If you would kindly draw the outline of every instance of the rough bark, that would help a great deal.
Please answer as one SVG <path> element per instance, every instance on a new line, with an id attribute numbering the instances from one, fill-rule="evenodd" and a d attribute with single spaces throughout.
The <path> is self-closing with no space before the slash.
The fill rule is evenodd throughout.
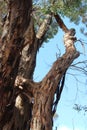
<path id="1" fill-rule="evenodd" d="M 56 14 L 56 16 L 54 13 L 54 16 L 61 29 L 65 32 L 67 32 L 69 30 L 66 26 L 63 21 L 59 15 L 60 14 Z"/>
<path id="2" fill-rule="evenodd" d="M 34 98 L 35 102 L 34 100 L 33 110 L 33 114 L 31 127 L 33 130 L 37 129 L 35 130 L 52 130 L 52 120 L 54 112 L 52 108 L 53 108 L 54 95 L 57 89 L 58 84 L 60 81 L 63 75 L 66 71 L 73 61 L 73 60 L 79 56 L 79 53 L 75 51 L 77 50 L 72 49 L 72 46 L 65 54 L 54 63 L 51 69 L 43 80 L 41 84 L 41 88 L 35 92 L 34 96 L 35 96 Z M 58 88 L 60 89 L 62 88 Z M 62 90 L 58 90 L 60 91 Z"/>
<path id="3" fill-rule="evenodd" d="M 9 105 L 12 107 L 14 103 L 14 101 L 11 101 L 15 98 L 14 93 L 14 82 L 18 72 L 18 68 L 21 55 L 21 52 L 23 48 L 25 39 L 24 35 L 30 23 L 30 17 L 32 6 L 32 1 L 28 0 L 27 1 L 23 1 L 21 2 L 20 0 L 10 1 L 12 0 L 6 2 L 8 2 L 8 12 L 6 20 L 3 28 L 3 32 L 1 41 L 0 46 L 1 46 L 0 51 L 0 86 L 0 121 L 1 121 L 0 125 L 0 129 L 2 129 L 3 123 L 7 123 L 3 120 L 3 117 L 7 115 L 5 115 Z M 8 116 L 7 117 L 8 119 Z"/>
<path id="4" fill-rule="evenodd" d="M 52 130 L 53 123 L 52 119 L 55 111 L 55 108 L 57 104 L 61 94 L 63 87 L 64 86 L 60 86 L 60 81 L 62 80 L 63 81 L 65 73 L 71 64 L 74 60 L 76 58 L 80 55 L 79 54 L 76 50 L 74 43 L 76 39 L 74 36 L 75 34 L 74 29 L 68 30 L 66 26 L 64 25 L 63 20 L 61 23 L 61 18 L 57 19 L 57 21 L 60 27 L 66 32 L 64 36 L 65 54 L 55 61 L 52 67 L 48 73 L 41 82 L 37 83 L 33 81 L 33 74 L 36 64 L 36 58 L 37 52 L 40 47 L 42 44 L 43 38 L 47 31 L 51 21 L 52 15 L 48 14 L 43 22 L 40 27 L 37 33 L 35 35 L 34 27 L 34 23 L 32 15 L 32 0 L 9 0 L 7 1 L 8 7 L 8 12 L 7 17 L 5 23 L 3 27 L 3 32 L 0 43 L 0 98 L 0 130 L 49 130 L 47 129 Z M 57 103 L 54 103 L 54 96 L 57 91 Z"/>

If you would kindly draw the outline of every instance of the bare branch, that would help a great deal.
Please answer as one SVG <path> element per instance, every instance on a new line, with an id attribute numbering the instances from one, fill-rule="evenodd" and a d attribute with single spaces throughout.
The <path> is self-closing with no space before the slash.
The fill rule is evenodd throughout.
<path id="1" fill-rule="evenodd" d="M 58 24 L 63 31 L 66 32 L 69 30 L 64 23 L 60 16 L 57 14 L 55 15 L 54 13 L 54 16 Z"/>
<path id="2" fill-rule="evenodd" d="M 54 115 L 56 108 L 57 104 L 60 98 L 64 85 L 65 77 L 65 73 L 66 71 L 73 61 L 73 60 L 79 56 L 79 52 L 77 52 L 75 47 L 74 44 L 75 40 L 74 35 L 75 35 L 74 30 L 69 30 L 65 35 L 64 39 L 64 43 L 67 51 L 66 52 L 64 55 L 55 61 L 51 69 L 42 81 L 40 85 L 41 85 L 40 89 L 36 89 L 34 95 L 33 114 L 34 113 L 33 115 L 32 122 L 34 125 L 33 124 L 33 129 L 39 129 L 39 125 L 38 127 L 35 122 L 36 122 L 37 119 L 38 123 L 39 121 L 41 126 L 41 121 L 43 122 L 42 124 L 44 124 L 44 119 L 45 121 L 48 114 L 50 116 L 49 121 L 51 125 L 52 121 L 53 120 L 51 120 L 53 115 L 52 114 L 53 112 Z M 56 101 L 54 102 L 54 107 L 52 112 L 52 107 L 53 104 L 52 104 L 54 100 L 54 95 L 56 92 Z M 44 113 L 44 115 L 43 117 L 40 115 L 43 115 L 42 113 Z M 41 98 L 36 98 L 39 97 Z M 37 109 L 34 109 L 35 108 Z"/>
<path id="3" fill-rule="evenodd" d="M 84 67 L 80 67 L 75 65 L 71 65 L 71 68 L 74 69 L 75 69 L 82 72 L 83 74 L 87 75 L 87 66 L 86 68 Z"/>
<path id="4" fill-rule="evenodd" d="M 74 59 L 78 57 L 79 56 L 79 52 L 77 52 L 75 47 L 74 44 L 75 40 L 74 39 L 74 35 L 72 31 L 72 29 L 70 33 L 70 31 L 66 33 L 65 32 L 65 36 L 63 37 L 67 38 L 66 37 L 66 34 L 68 36 L 67 39 L 66 39 L 64 39 L 65 43 L 64 42 L 67 51 L 66 52 L 63 56 L 58 59 L 56 59 L 58 60 L 54 62 L 53 66 L 46 76 L 43 80 L 42 82 L 42 86 L 45 87 L 45 85 L 45 84 L 49 84 L 47 85 L 46 86 L 48 86 L 50 90 L 55 90 L 57 86 L 63 75 L 68 68 L 70 66 Z M 52 88 L 53 85 L 54 85 L 56 86 Z M 45 89 L 47 88 L 43 88 Z"/>
<path id="5" fill-rule="evenodd" d="M 74 66 L 80 64 L 86 64 L 87 62 L 87 60 L 83 60 L 85 61 L 82 61 L 72 64 Z"/>

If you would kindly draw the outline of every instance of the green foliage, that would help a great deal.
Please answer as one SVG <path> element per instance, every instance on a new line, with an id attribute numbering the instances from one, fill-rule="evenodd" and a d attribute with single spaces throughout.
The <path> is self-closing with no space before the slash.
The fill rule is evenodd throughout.
<path id="1" fill-rule="evenodd" d="M 63 16 L 63 17 L 65 16 L 69 18 L 70 18 L 71 21 L 75 22 L 79 21 L 82 16 L 87 13 L 87 0 L 56 0 L 53 5 L 53 0 L 43 0 L 42 2 L 38 1 L 38 6 L 36 3 L 35 7 L 36 6 L 40 7 L 40 9 L 43 14 L 52 13 L 50 12 L 55 13 L 57 13 Z"/>
<path id="2" fill-rule="evenodd" d="M 35 21 L 35 30 L 37 31 L 39 27 L 43 21 L 47 13 L 48 14 L 58 14 L 63 17 L 62 18 L 66 16 L 67 17 L 72 21 L 77 24 L 78 24 L 81 19 L 84 24 L 86 24 L 87 22 L 86 23 L 87 15 L 87 0 L 33 0 L 33 4 L 34 14 L 33 16 Z M 53 17 L 52 22 L 45 37 L 44 38 L 46 42 L 47 42 L 57 34 L 58 30 L 58 25 Z M 2 0 L 0 2 L 0 24 L 1 22 L 1 20 L 3 16 L 6 12 L 7 10 L 5 2 Z M 1 24 L 0 25 L 0 34 L 1 32 Z"/>
<path id="3" fill-rule="evenodd" d="M 66 16 L 67 17 L 71 20 L 70 21 L 74 22 L 75 24 L 79 24 L 79 21 L 82 21 L 84 16 L 86 15 L 87 17 L 87 0 L 41 0 L 43 1 L 39 0 L 34 0 L 34 8 L 38 8 L 38 13 L 39 11 L 38 16 L 40 21 L 43 21 L 44 15 L 52 13 L 55 14 L 60 14 L 58 15 L 62 16 L 62 18 Z M 53 19 L 52 23 L 50 27 L 50 29 L 47 33 L 45 37 L 45 41 L 47 41 L 52 38 L 54 37 L 54 36 L 58 31 L 58 24 L 55 23 L 57 22 Z"/>
<path id="4" fill-rule="evenodd" d="M 64 16 L 68 16 L 66 17 L 70 18 L 70 20 L 76 23 L 78 23 L 79 22 L 81 17 L 87 12 L 87 2 L 83 3 L 83 1 L 79 0 L 77 1 L 67 2 L 67 4 L 65 4 L 64 9 Z"/>

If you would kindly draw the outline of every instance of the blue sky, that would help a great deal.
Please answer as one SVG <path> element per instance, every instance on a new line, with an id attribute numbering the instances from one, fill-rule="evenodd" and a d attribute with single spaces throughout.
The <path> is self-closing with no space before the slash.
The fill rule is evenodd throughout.
<path id="1" fill-rule="evenodd" d="M 70 69 L 69 69 L 66 76 L 66 80 L 63 92 L 62 93 L 61 98 L 58 105 L 57 110 L 58 117 L 54 119 L 54 126 L 57 126 L 57 129 L 60 130 L 87 130 L 87 122 L 86 124 L 87 118 L 87 114 L 83 114 L 85 113 L 82 111 L 78 113 L 78 112 L 73 109 L 75 103 L 83 105 L 86 105 L 87 103 L 87 85 L 86 80 L 87 82 L 87 77 L 85 76 L 80 72 L 74 71 Z M 43 79 L 43 78 L 49 70 L 51 67 L 53 63 L 56 59 L 56 54 L 59 54 L 59 48 L 61 52 L 61 56 L 64 52 L 63 39 L 63 34 L 64 34 L 60 28 L 59 31 L 57 35 L 52 39 L 48 42 L 50 43 L 44 43 L 42 47 L 39 51 L 37 57 L 37 63 L 34 75 L 34 79 L 35 81 L 39 81 Z M 83 36 L 80 32 L 80 27 L 84 26 L 82 24 L 78 25 L 76 25 L 72 23 L 70 23 L 68 19 L 65 18 L 64 22 L 68 28 L 75 28 L 76 30 L 76 35 L 78 39 L 83 39 L 87 44 L 87 38 Z M 79 58 L 75 60 L 75 62 L 80 61 L 87 60 L 87 45 L 85 45 L 85 51 L 84 53 L 84 49 L 82 46 L 78 41 L 76 44 L 77 49 L 82 53 Z M 74 74 L 76 76 L 73 76 Z M 79 82 L 77 81 L 78 79 L 79 81 Z M 72 73 L 73 75 L 71 75 Z"/>

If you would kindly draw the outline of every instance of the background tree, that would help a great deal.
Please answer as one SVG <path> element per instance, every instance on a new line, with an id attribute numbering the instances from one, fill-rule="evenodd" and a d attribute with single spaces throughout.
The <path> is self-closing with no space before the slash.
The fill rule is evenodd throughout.
<path id="1" fill-rule="evenodd" d="M 0 42 L 0 130 L 30 130 L 28 129 L 36 130 L 51 130 L 53 125 L 52 119 L 54 114 L 63 89 L 65 79 L 65 75 L 68 69 L 72 63 L 80 54 L 76 49 L 74 43 L 78 40 L 75 36 L 75 29 L 68 29 L 64 23 L 61 18 L 65 16 L 71 18 L 69 19 L 77 23 L 86 13 L 87 1 L 83 1 L 79 0 L 80 1 L 64 0 L 50 0 L 46 1 L 18 0 L 6 0 L 5 2 L 1 1 L 1 6 L 3 3 L 3 8 L 5 3 L 7 4 L 6 9 L 8 13 L 4 17 L 2 25 L 3 29 Z M 64 39 L 65 53 L 55 61 L 52 67 L 45 77 L 43 78 L 41 82 L 36 83 L 33 79 L 33 74 L 35 69 L 37 52 L 38 52 L 44 41 L 46 42 L 50 39 L 54 37 L 58 31 L 58 26 L 65 32 Z"/>

